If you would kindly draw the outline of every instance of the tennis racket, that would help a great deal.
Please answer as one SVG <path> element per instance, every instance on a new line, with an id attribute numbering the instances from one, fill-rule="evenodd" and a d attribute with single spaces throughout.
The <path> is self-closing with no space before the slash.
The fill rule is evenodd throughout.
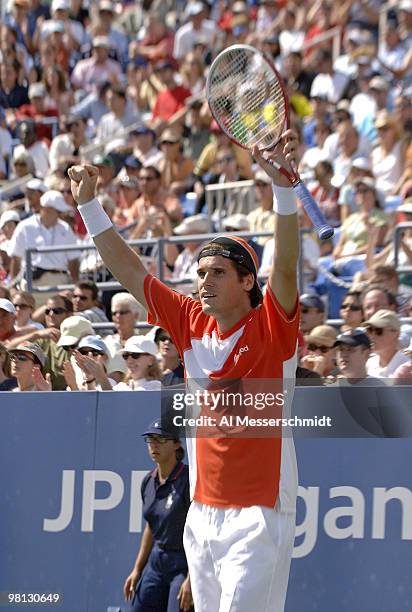
<path id="1" fill-rule="evenodd" d="M 207 79 L 206 94 L 211 113 L 223 131 L 233 142 L 246 149 L 251 150 L 256 146 L 262 151 L 274 148 L 279 142 L 283 133 L 289 126 L 289 104 L 282 79 L 267 57 L 252 46 L 240 44 L 231 46 L 221 52 L 212 63 Z M 288 179 L 303 205 L 321 240 L 326 240 L 333 236 L 334 230 L 327 223 L 315 200 L 301 180 L 295 167 L 291 172 L 273 160 L 266 160 Z"/>

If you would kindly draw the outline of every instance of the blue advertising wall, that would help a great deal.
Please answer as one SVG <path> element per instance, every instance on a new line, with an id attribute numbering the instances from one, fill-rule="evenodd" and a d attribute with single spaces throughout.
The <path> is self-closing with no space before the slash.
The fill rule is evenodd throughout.
<path id="1" fill-rule="evenodd" d="M 158 401 L 153 393 L 55 393 L 0 394 L 0 472 L 1 494 L 0 517 L 0 591 L 60 592 L 65 600 L 58 609 L 65 612 L 105 612 L 109 606 L 127 607 L 123 602 L 122 587 L 135 559 L 142 527 L 140 485 L 143 476 L 152 466 L 140 433 L 159 412 Z M 410 578 L 412 563 L 412 439 L 381 439 L 371 436 L 359 438 L 316 438 L 296 440 L 299 470 L 300 496 L 298 501 L 297 530 L 286 608 L 286 612 L 377 612 L 405 612 L 412 609 L 412 582 Z M 334 389 L 296 389 L 295 413 L 306 414 L 324 404 L 332 411 L 337 404 Z M 45 606 L 19 606 L 21 610 L 52 610 Z M 405 389 L 405 403 L 412 396 Z"/>

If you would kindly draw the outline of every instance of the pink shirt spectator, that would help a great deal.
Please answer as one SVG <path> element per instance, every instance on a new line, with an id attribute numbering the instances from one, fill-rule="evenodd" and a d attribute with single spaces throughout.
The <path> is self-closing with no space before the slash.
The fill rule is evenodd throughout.
<path id="1" fill-rule="evenodd" d="M 76 88 L 80 88 L 89 92 L 94 91 L 99 84 L 105 81 L 117 82 L 121 75 L 121 68 L 119 63 L 108 58 L 104 63 L 98 63 L 94 57 L 93 57 L 78 61 L 73 71 L 71 78 L 73 84 Z"/>

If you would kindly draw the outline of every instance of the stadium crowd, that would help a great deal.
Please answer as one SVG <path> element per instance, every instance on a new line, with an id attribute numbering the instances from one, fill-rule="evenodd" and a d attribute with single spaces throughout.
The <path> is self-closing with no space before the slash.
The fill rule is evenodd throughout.
<path id="1" fill-rule="evenodd" d="M 246 151 L 231 143 L 211 116 L 205 96 L 205 83 L 209 66 L 220 50 L 234 43 L 249 43 L 265 51 L 284 79 L 291 106 L 291 125 L 300 138 L 300 173 L 335 232 L 333 240 L 319 243 L 302 206 L 299 210 L 302 233 L 300 357 L 297 384 L 333 384 L 345 379 L 385 379 L 390 384 L 409 384 L 412 377 L 412 0 L 385 3 L 380 0 L 215 0 L 117 2 L 85 0 L 9 0 L 0 27 L 0 390 L 153 390 L 183 382 L 183 366 L 167 331 L 145 325 L 145 313 L 139 303 L 121 288 L 113 289 L 111 276 L 94 249 L 73 200 L 67 169 L 84 160 L 99 167 L 98 196 L 117 229 L 128 239 L 143 242 L 135 246 L 144 257 L 148 269 L 196 299 L 196 267 L 204 233 L 220 231 L 253 233 L 250 241 L 259 258 L 263 285 L 273 260 L 272 184 Z M 52 247 L 48 252 L 33 252 L 29 264 L 26 250 Z"/>

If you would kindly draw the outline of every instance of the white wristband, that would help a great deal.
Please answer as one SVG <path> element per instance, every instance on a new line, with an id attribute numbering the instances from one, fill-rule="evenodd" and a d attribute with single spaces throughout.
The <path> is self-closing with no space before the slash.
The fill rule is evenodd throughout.
<path id="1" fill-rule="evenodd" d="M 79 206 L 78 209 L 88 232 L 91 237 L 95 237 L 114 226 L 98 200 L 95 198 Z"/>
<path id="2" fill-rule="evenodd" d="M 295 194 L 293 188 L 286 187 L 282 187 L 272 183 L 273 195 L 273 209 L 277 214 L 282 215 L 291 215 L 297 213 L 297 206 Z"/>

